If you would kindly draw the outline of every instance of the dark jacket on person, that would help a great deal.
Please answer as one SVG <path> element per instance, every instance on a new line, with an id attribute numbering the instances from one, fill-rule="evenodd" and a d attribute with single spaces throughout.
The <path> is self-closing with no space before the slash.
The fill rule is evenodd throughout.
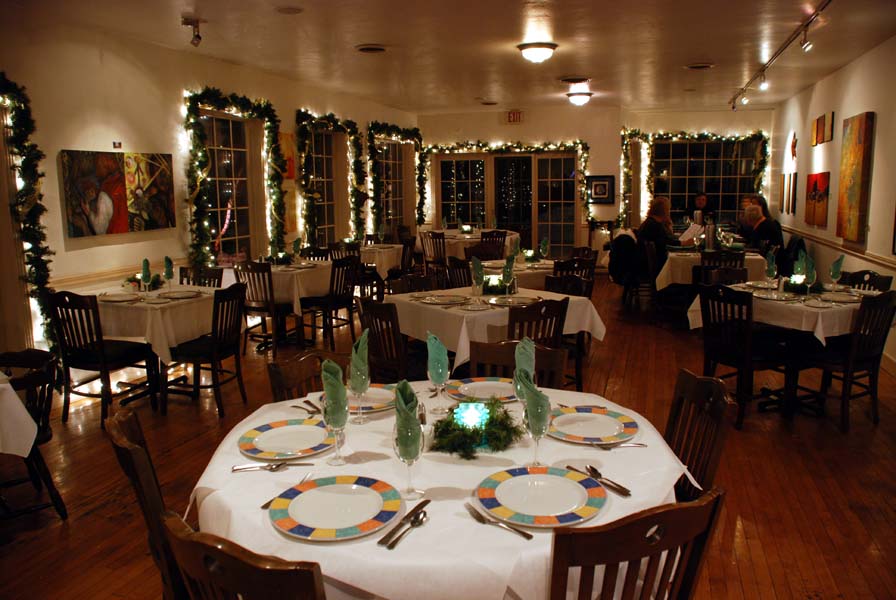
<path id="1" fill-rule="evenodd" d="M 783 247 L 783 234 L 779 223 L 773 219 L 765 218 L 755 226 L 748 239 L 748 244 L 750 247 L 757 248 L 764 250 L 771 246 Z"/>
<path id="2" fill-rule="evenodd" d="M 681 245 L 678 239 L 670 234 L 664 225 L 660 222 L 650 217 L 648 217 L 641 225 L 638 231 L 638 238 L 639 246 L 643 253 L 645 242 L 654 242 L 656 249 L 657 269 L 661 269 L 667 258 L 667 246 L 679 246 Z M 646 272 L 646 256 L 645 254 L 644 272 Z"/>

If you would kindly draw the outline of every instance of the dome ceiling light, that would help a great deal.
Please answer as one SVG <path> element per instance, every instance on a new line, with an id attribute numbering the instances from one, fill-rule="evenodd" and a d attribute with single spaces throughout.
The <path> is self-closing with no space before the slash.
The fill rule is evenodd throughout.
<path id="1" fill-rule="evenodd" d="M 525 43 L 517 45 L 524 59 L 534 63 L 541 63 L 547 60 L 551 57 L 558 46 L 556 43 L 548 42 L 533 42 L 531 43 Z"/>
<path id="2" fill-rule="evenodd" d="M 560 80 L 564 83 L 569 84 L 569 89 L 566 95 L 572 105 L 582 106 L 588 103 L 593 95 L 589 86 L 590 79 L 577 77 L 567 77 Z"/>

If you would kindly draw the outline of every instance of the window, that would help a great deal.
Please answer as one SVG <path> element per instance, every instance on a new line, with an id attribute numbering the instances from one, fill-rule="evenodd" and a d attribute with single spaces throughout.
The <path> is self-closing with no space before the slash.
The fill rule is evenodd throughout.
<path id="1" fill-rule="evenodd" d="M 575 245 L 576 199 L 576 181 L 575 156 L 550 158 L 538 158 L 537 171 L 537 224 L 538 240 L 549 238 L 551 258 L 563 258 L 569 256 Z"/>
<path id="2" fill-rule="evenodd" d="M 247 146 L 246 123 L 239 119 L 204 113 L 201 118 L 207 137 L 207 145 L 211 167 L 208 178 L 212 206 L 208 214 L 213 241 L 213 251 L 222 265 L 240 258 L 249 258 L 251 251 L 249 196 L 247 185 Z"/>
<path id="3" fill-rule="evenodd" d="M 520 233 L 520 244 L 522 248 L 532 248 L 532 192 L 533 188 L 532 175 L 532 158 L 528 156 L 520 157 L 499 156 L 494 159 L 495 169 L 495 221 L 498 228 L 514 231 Z"/>
<path id="4" fill-rule="evenodd" d="M 460 220 L 464 223 L 485 223 L 485 160 L 441 160 L 441 214 L 450 226 L 456 225 Z"/>
<path id="5" fill-rule="evenodd" d="M 386 232 L 397 230 L 398 226 L 403 224 L 403 173 L 402 144 L 398 142 L 378 142 L 377 146 L 380 153 L 379 174 L 382 182 L 383 226 Z"/>
<path id="6" fill-rule="evenodd" d="M 656 141 L 653 145 L 653 155 L 654 195 L 669 196 L 671 203 L 673 220 L 678 222 L 693 211 L 693 198 L 698 193 L 706 193 L 708 202 L 706 211 L 715 212 L 717 222 L 732 222 L 736 220 L 742 196 L 756 193 L 753 172 L 760 141 L 720 141 L 709 140 L 705 141 Z"/>
<path id="7" fill-rule="evenodd" d="M 324 247 L 328 244 L 336 241 L 335 222 L 335 204 L 333 162 L 333 132 L 317 132 L 312 135 L 311 143 L 312 169 L 310 176 L 311 189 L 321 195 L 317 205 L 317 245 Z"/>

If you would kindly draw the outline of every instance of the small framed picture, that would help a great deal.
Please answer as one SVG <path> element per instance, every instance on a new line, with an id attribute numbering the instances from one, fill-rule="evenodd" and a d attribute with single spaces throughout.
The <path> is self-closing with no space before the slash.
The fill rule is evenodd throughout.
<path id="1" fill-rule="evenodd" d="M 588 191 L 588 201 L 592 204 L 615 204 L 615 176 L 611 175 L 586 176 L 586 183 Z"/>

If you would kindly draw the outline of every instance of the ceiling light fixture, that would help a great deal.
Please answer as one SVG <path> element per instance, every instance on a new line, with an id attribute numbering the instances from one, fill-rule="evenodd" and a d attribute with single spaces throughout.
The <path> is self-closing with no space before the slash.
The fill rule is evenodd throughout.
<path id="1" fill-rule="evenodd" d="M 593 95 L 589 86 L 590 79 L 578 77 L 569 77 L 561 79 L 562 82 L 569 84 L 569 89 L 566 95 L 569 100 L 573 105 L 582 106 L 588 103 Z"/>
<path id="2" fill-rule="evenodd" d="M 745 105 L 749 103 L 749 98 L 745 95 L 741 97 L 741 104 Z"/>
<path id="3" fill-rule="evenodd" d="M 354 48 L 359 52 L 367 54 L 375 54 L 387 52 L 385 46 L 378 44 L 360 44 Z"/>
<path id="4" fill-rule="evenodd" d="M 753 75 L 731 98 L 729 102 L 733 106 L 741 96 L 745 95 L 750 86 L 759 81 L 759 89 L 765 91 L 768 86 L 767 82 L 763 83 L 767 70 L 790 46 L 802 38 L 799 45 L 806 53 L 812 48 L 812 44 L 808 39 L 808 29 L 830 4 L 832 0 L 821 0 L 818 6 L 790 35 L 777 49 L 772 55 Z"/>
<path id="5" fill-rule="evenodd" d="M 182 19 L 182 26 L 188 27 L 192 27 L 192 38 L 190 42 L 194 47 L 198 47 L 202 43 L 202 38 L 200 34 L 200 22 L 206 22 L 198 18 L 184 16 Z"/>
<path id="6" fill-rule="evenodd" d="M 540 63 L 546 61 L 551 57 L 558 46 L 556 43 L 548 42 L 533 42 L 531 43 L 525 43 L 517 45 L 524 59 L 534 63 Z"/>

